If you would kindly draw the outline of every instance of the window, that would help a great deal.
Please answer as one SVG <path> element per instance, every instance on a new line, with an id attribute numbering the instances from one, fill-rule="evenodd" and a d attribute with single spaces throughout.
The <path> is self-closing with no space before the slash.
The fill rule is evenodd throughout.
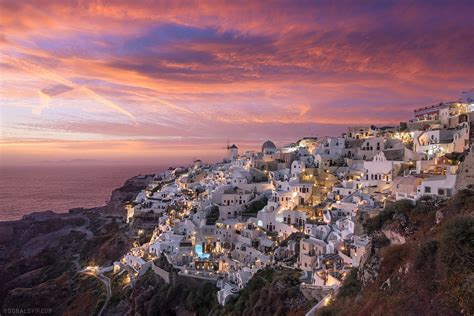
<path id="1" fill-rule="evenodd" d="M 440 189 L 442 188 L 438 189 L 438 195 L 444 195 L 444 189 Z"/>
<path id="2" fill-rule="evenodd" d="M 431 193 L 431 187 L 425 187 L 424 192 L 427 193 Z"/>

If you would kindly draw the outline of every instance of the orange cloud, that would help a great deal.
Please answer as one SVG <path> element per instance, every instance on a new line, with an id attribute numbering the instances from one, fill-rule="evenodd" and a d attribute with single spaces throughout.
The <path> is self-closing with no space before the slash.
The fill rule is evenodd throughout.
<path id="1" fill-rule="evenodd" d="M 217 151 L 214 146 L 230 138 L 252 146 L 268 138 L 284 143 L 307 134 L 337 134 L 352 124 L 394 124 L 410 118 L 413 108 L 448 99 L 454 99 L 473 82 L 474 60 L 472 52 L 473 22 L 471 16 L 472 2 L 441 3 L 431 4 L 416 2 L 409 5 L 403 2 L 363 3 L 273 3 L 271 7 L 262 2 L 232 3 L 205 1 L 186 3 L 163 1 L 53 1 L 2 1 L 0 15 L 0 69 L 2 73 L 0 92 L 2 107 L 2 140 L 8 140 L 1 153 L 11 161 L 22 155 L 27 159 L 50 154 L 120 156 L 132 160 L 142 152 L 151 157 L 155 155 L 191 155 L 195 151 L 208 156 Z M 71 92 L 51 95 L 41 91 L 53 84 L 61 84 L 73 88 Z M 21 149 L 9 141 L 21 143 L 33 135 L 40 140 Z"/>

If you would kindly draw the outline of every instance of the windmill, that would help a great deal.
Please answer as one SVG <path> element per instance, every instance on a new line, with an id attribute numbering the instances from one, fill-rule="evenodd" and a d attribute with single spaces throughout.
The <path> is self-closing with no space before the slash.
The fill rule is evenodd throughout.
<path id="1" fill-rule="evenodd" d="M 224 157 L 228 157 L 229 155 L 230 146 L 230 142 L 228 138 L 226 140 L 226 146 L 221 148 L 221 149 L 225 149 L 226 151 L 226 156 Z"/>
<path id="2" fill-rule="evenodd" d="M 226 142 L 226 147 L 221 148 L 224 149 L 226 149 L 226 159 L 232 160 L 236 158 L 238 155 L 238 149 L 236 145 L 235 144 L 231 145 L 229 139 L 227 139 Z"/>

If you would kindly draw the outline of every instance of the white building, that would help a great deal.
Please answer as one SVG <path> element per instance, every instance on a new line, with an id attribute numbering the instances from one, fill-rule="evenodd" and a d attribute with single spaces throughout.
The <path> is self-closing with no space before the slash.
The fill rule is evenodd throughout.
<path id="1" fill-rule="evenodd" d="M 387 188 L 390 184 L 397 170 L 395 169 L 399 169 L 402 161 L 395 161 L 387 160 L 386 156 L 386 152 L 381 151 L 374 156 L 372 161 L 364 161 L 364 174 L 362 180 L 365 180 L 368 186 L 375 186 L 380 185 L 382 189 Z"/>
<path id="2" fill-rule="evenodd" d="M 402 177 L 404 176 L 397 177 L 393 180 L 392 185 L 391 191 L 397 201 L 403 199 L 407 199 L 414 203 L 418 197 L 418 192 L 417 190 L 422 181 L 423 178 L 412 175 Z"/>
<path id="3" fill-rule="evenodd" d="M 227 159 L 232 160 L 230 161 L 237 159 L 238 155 L 238 147 L 234 144 L 227 148 Z"/>
<path id="4" fill-rule="evenodd" d="M 300 174 L 305 171 L 305 163 L 304 161 L 300 161 L 294 160 L 291 165 L 291 177 L 296 177 Z"/>
<path id="5" fill-rule="evenodd" d="M 358 159 L 369 160 L 371 160 L 376 154 L 385 149 L 384 144 L 385 140 L 381 137 L 369 137 L 371 138 L 366 138 L 360 147 L 357 151 L 357 155 L 356 155 Z"/>
<path id="6" fill-rule="evenodd" d="M 456 174 L 449 173 L 445 175 L 435 176 L 424 179 L 418 187 L 417 194 L 418 198 L 424 195 L 431 195 L 438 196 L 444 198 L 448 198 L 452 196 L 455 192 Z"/>
<path id="7" fill-rule="evenodd" d="M 301 239 L 300 244 L 300 249 L 299 262 L 301 269 L 308 271 L 314 270 L 317 266 L 317 258 L 318 256 L 326 253 L 327 244 L 322 240 L 317 239 L 313 237 Z"/>
<path id="8" fill-rule="evenodd" d="M 268 140 L 262 144 L 262 152 L 264 156 L 264 157 L 273 158 L 274 156 L 277 152 L 277 148 L 275 144 L 272 141 Z"/>

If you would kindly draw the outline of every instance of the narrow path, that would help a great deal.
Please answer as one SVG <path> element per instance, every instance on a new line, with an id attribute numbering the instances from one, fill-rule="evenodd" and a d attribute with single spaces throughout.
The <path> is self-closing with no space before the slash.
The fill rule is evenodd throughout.
<path id="1" fill-rule="evenodd" d="M 332 298 L 336 296 L 339 290 L 339 287 L 338 287 L 333 291 L 335 292 L 330 293 L 325 296 L 314 306 L 304 315 L 307 316 L 312 316 L 316 315 L 317 310 L 318 310 L 323 307 L 329 305 Z"/>
<path id="2" fill-rule="evenodd" d="M 81 272 L 88 275 L 93 276 L 100 280 L 104 285 L 106 290 L 106 300 L 103 305 L 99 313 L 98 312 L 98 316 L 101 316 L 105 310 L 111 298 L 112 292 L 111 290 L 110 279 L 101 272 L 100 271 L 100 267 L 86 267 L 86 268 L 80 271 Z"/>
<path id="3" fill-rule="evenodd" d="M 85 234 L 86 235 L 86 239 L 90 240 L 91 239 L 95 236 L 94 235 L 90 229 L 88 228 L 90 225 L 90 220 L 86 215 L 82 214 L 78 217 L 84 220 L 85 222 L 84 224 L 78 227 L 76 227 L 72 230 L 77 231 L 79 231 Z"/>
<path id="4" fill-rule="evenodd" d="M 112 293 L 111 291 L 110 278 L 102 274 L 99 274 L 98 276 L 101 281 L 102 281 L 106 288 L 106 293 L 107 295 L 106 300 L 103 306 L 98 314 L 98 316 L 101 316 L 108 304 L 110 300 Z"/>

